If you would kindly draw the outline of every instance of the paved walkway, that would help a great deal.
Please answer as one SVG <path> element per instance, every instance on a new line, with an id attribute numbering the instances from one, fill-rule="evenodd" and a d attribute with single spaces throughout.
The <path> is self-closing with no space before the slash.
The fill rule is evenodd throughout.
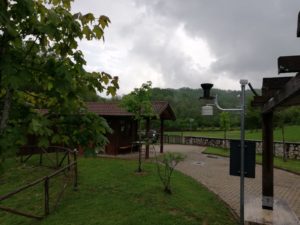
<path id="1" fill-rule="evenodd" d="M 181 152 L 187 155 L 187 157 L 184 162 L 179 163 L 177 169 L 182 172 L 192 177 L 197 180 L 219 196 L 221 198 L 239 215 L 240 178 L 238 177 L 229 175 L 229 158 L 218 157 L 202 154 L 204 147 L 181 145 L 164 145 L 165 152 Z M 276 169 L 274 169 L 274 193 L 275 199 L 279 199 L 285 201 L 288 205 L 296 214 L 300 219 L 300 176 L 291 173 Z M 256 165 L 256 179 L 251 179 L 249 178 L 245 179 L 245 198 L 261 198 L 262 170 L 261 165 Z"/>

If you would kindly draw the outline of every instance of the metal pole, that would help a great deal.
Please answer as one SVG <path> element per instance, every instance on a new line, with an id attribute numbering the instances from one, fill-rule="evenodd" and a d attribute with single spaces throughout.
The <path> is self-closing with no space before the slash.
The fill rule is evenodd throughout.
<path id="1" fill-rule="evenodd" d="M 241 115 L 240 119 L 241 119 L 240 123 L 241 123 L 240 129 L 241 137 L 240 135 L 241 141 L 241 161 L 240 166 L 241 164 L 240 173 L 240 224 L 243 225 L 244 225 L 244 153 L 245 149 L 244 145 L 245 133 L 245 123 L 244 125 L 245 117 L 245 85 L 249 82 L 246 80 L 240 80 L 241 88 Z"/>
<path id="2" fill-rule="evenodd" d="M 206 104 L 209 105 L 215 105 L 219 110 L 224 111 L 236 112 L 240 112 L 240 129 L 241 149 L 241 156 L 240 161 L 241 159 L 240 166 L 241 166 L 240 171 L 240 225 L 244 225 L 244 175 L 244 153 L 245 149 L 244 145 L 245 133 L 245 123 L 244 125 L 245 119 L 245 87 L 248 83 L 248 81 L 246 80 L 240 80 L 241 88 L 241 98 L 240 100 L 241 106 L 240 108 L 228 109 L 223 108 L 219 105 L 218 101 L 217 96 L 215 97 L 214 104 Z"/>

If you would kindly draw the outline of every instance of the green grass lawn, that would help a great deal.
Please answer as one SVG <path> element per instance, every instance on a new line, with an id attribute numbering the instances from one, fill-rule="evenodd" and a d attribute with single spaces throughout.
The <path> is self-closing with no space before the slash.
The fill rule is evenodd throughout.
<path id="1" fill-rule="evenodd" d="M 145 172 L 141 174 L 136 174 L 137 161 L 97 158 L 79 158 L 79 187 L 78 191 L 73 191 L 71 187 L 67 189 L 57 210 L 53 212 L 45 219 L 41 221 L 34 220 L 4 212 L 0 210 L 0 224 L 11 225 L 51 225 L 55 224 L 62 225 L 126 225 L 133 224 L 144 225 L 149 224 L 169 225 L 218 224 L 222 225 L 229 224 L 238 224 L 229 209 L 212 193 L 193 179 L 175 171 L 172 183 L 173 195 L 168 195 L 163 192 L 163 187 L 157 175 L 156 166 L 151 163 L 144 163 L 143 168 Z M 11 163 L 11 168 L 6 170 L 5 174 L 0 177 L 0 182 L 1 186 L 0 195 L 24 183 L 24 180 L 34 180 L 34 177 L 43 175 L 50 172 L 48 170 L 40 167 L 24 166 L 15 163 Z M 6 200 L 0 203 L 1 205 L 22 208 L 32 212 L 42 212 L 43 200 L 42 186 L 15 197 L 11 200 Z M 49 192 L 57 192 L 58 188 L 54 187 Z M 33 205 L 31 199 L 35 200 Z"/>
<path id="2" fill-rule="evenodd" d="M 300 174 L 300 160 L 288 159 L 287 162 L 284 162 L 282 158 L 276 157 L 274 157 L 274 167 L 281 169 L 282 169 L 299 174 Z M 205 151 L 202 153 L 218 155 L 220 156 L 229 157 L 230 151 L 227 149 L 211 147 L 207 147 Z M 262 164 L 262 155 L 260 154 L 256 154 L 256 163 Z"/>
<path id="3" fill-rule="evenodd" d="M 225 132 L 217 130 L 219 131 L 193 131 L 173 132 L 165 132 L 166 134 L 173 135 L 194 136 L 212 137 L 219 138 L 224 138 L 224 133 Z M 300 142 L 300 126 L 286 126 L 285 129 L 285 137 L 286 141 L 291 142 Z M 261 140 L 262 138 L 261 130 L 253 131 L 251 131 L 247 130 L 245 134 L 247 140 Z M 231 130 L 233 131 L 228 131 L 227 136 L 228 138 L 235 139 L 239 139 L 240 137 L 240 131 L 238 130 Z M 279 129 L 275 129 L 274 132 L 274 140 L 277 141 L 282 141 L 282 137 L 281 130 Z"/>

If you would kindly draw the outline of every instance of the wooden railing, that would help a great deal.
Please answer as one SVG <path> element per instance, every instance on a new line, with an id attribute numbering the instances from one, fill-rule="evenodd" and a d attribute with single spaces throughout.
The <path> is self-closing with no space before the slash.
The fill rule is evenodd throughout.
<path id="1" fill-rule="evenodd" d="M 44 211 L 43 215 L 36 215 L 32 213 L 26 212 L 11 208 L 0 205 L 0 210 L 6 211 L 15 214 L 31 218 L 40 219 L 44 218 L 45 216 L 49 215 L 50 211 L 50 200 L 49 196 L 50 190 L 49 181 L 53 178 L 66 171 L 73 172 L 73 189 L 77 189 L 78 182 L 77 184 L 78 177 L 77 164 L 77 151 L 66 148 L 54 146 L 49 147 L 49 151 L 60 152 L 64 152 L 66 153 L 61 161 L 57 165 L 62 165 L 63 160 L 67 157 L 68 159 L 68 164 L 62 168 L 58 169 L 49 175 L 38 179 L 17 189 L 10 192 L 4 195 L 0 196 L 0 203 L 5 200 L 14 196 L 19 193 L 24 191 L 41 183 L 43 183 L 44 195 Z M 66 182 L 58 196 L 54 205 L 54 210 L 57 206 L 67 186 Z M 70 159 L 70 155 L 73 155 L 73 159 L 71 163 Z M 34 154 L 40 154 L 39 152 Z M 32 152 L 29 154 L 32 155 Z M 54 147 L 56 150 L 54 151 Z"/>

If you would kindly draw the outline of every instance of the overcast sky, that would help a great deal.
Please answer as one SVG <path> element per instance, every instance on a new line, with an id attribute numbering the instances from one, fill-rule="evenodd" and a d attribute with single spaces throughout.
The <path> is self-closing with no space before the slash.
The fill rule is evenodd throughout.
<path id="1" fill-rule="evenodd" d="M 300 4 L 300 0 L 253 0 L 249 1 L 237 0 L 76 0 L 72 8 L 73 12 L 92 12 L 96 16 L 105 15 L 110 18 L 111 24 L 105 31 L 105 42 L 97 41 L 81 41 L 80 47 L 84 53 L 87 61 L 87 71 L 104 71 L 120 77 L 120 86 L 119 95 L 125 94 L 149 80 L 153 82 L 153 87 L 170 88 L 178 88 L 182 87 L 199 88 L 201 83 L 206 82 L 214 83 L 214 87 L 222 89 L 240 89 L 239 82 L 240 78 L 247 79 L 257 88 L 261 88 L 263 77 L 277 76 L 277 60 L 279 56 L 300 54 L 300 39 L 296 39 L 297 20 Z"/>

